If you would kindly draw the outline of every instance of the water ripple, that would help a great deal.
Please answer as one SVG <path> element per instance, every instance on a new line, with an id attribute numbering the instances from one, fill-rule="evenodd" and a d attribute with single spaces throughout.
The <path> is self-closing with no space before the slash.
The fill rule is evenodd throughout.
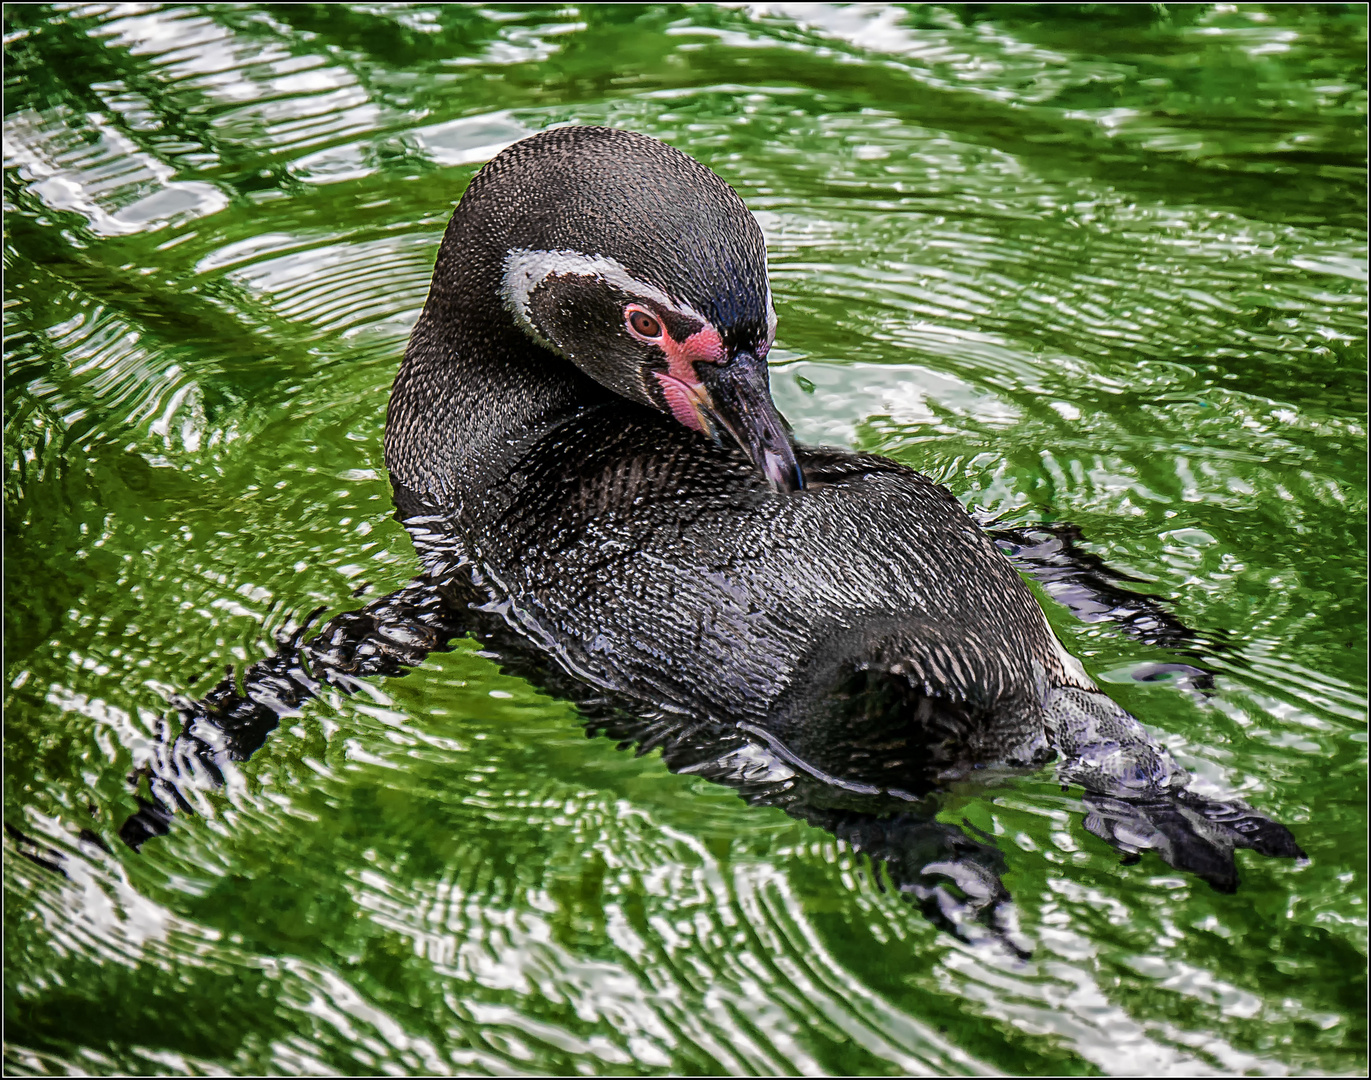
<path id="1" fill-rule="evenodd" d="M 143 3 L 6 9 L 6 824 L 6 912 L 7 1070 L 35 1072 L 1042 1074 L 1364 1071 L 1365 863 L 1365 11 L 1326 5 L 926 6 L 784 4 L 496 9 L 451 5 L 191 5 Z M 1238 900 L 1214 896 L 1148 857 L 1127 868 L 1082 825 L 1087 807 L 1044 775 L 952 794 L 941 818 L 994 835 L 1034 958 L 1021 964 L 941 937 L 866 859 L 831 835 L 583 735 L 577 715 L 462 642 L 409 675 L 326 696 L 287 718 L 249 762 L 226 764 L 224 788 L 186 786 L 195 811 L 135 856 L 115 836 L 133 805 L 127 778 L 165 739 L 169 704 L 264 656 L 312 610 L 339 613 L 400 586 L 415 569 L 381 463 L 382 405 L 451 208 L 478 165 L 524 134 L 563 123 L 609 123 L 644 130 L 689 151 L 738 187 L 766 234 L 780 319 L 772 388 L 801 438 L 893 454 L 1006 521 L 1078 524 L 1083 546 L 1171 605 L 1216 674 L 1209 698 L 1132 677 L 1139 665 L 1169 657 L 1044 602 L 1058 635 L 1218 798 L 1243 797 L 1297 829 L 1308 866 L 1243 861 Z"/>

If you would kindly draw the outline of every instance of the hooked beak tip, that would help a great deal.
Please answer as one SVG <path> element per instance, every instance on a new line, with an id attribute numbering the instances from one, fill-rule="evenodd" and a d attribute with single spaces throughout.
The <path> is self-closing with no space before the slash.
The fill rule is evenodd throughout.
<path id="1" fill-rule="evenodd" d="M 790 493 L 803 490 L 805 486 L 803 473 L 793 454 L 785 455 L 779 454 L 771 449 L 762 450 L 762 460 L 757 463 L 774 490 L 780 493 Z"/>

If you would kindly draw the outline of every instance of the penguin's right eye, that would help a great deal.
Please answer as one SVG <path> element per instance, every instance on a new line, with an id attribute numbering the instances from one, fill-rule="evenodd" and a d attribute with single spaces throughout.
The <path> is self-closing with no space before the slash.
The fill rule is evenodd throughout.
<path id="1" fill-rule="evenodd" d="M 627 313 L 628 326 L 637 337 L 651 341 L 658 339 L 662 336 L 662 327 L 660 322 L 647 312 L 639 308 L 630 308 Z"/>

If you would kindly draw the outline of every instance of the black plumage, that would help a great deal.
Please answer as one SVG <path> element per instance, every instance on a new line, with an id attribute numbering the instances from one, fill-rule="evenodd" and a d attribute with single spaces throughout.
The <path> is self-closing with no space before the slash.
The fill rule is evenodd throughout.
<path id="1" fill-rule="evenodd" d="M 395 385 L 388 421 L 386 457 L 403 514 L 441 521 L 441 559 L 456 545 L 490 600 L 505 605 L 509 621 L 582 679 L 662 708 L 758 726 L 790 748 L 813 741 L 814 728 L 830 727 L 853 679 L 890 684 L 881 692 L 899 715 L 882 717 L 890 768 L 868 759 L 858 770 L 866 780 L 953 763 L 927 758 L 929 732 L 946 725 L 962 733 L 934 756 L 1029 763 L 1050 757 L 1051 724 L 1043 705 L 1053 686 L 1095 689 L 1081 668 L 1059 647 L 1029 589 L 950 493 L 909 468 L 876 456 L 800 448 L 796 456 L 808 483 L 804 491 L 775 491 L 739 446 L 689 430 L 640 392 L 636 402 L 606 386 L 632 383 L 632 355 L 608 376 L 581 357 L 619 329 L 603 283 L 589 274 L 562 281 L 563 303 L 603 315 L 597 325 L 562 316 L 590 344 L 573 360 L 526 331 L 501 299 L 508 251 L 557 251 L 607 259 L 707 317 L 729 348 L 754 351 L 768 344 L 770 301 L 761 231 L 736 194 L 702 165 L 649 137 L 609 129 L 574 127 L 545 132 L 514 145 L 481 170 L 453 216 L 438 256 L 433 286 Z"/>
<path id="2" fill-rule="evenodd" d="M 279 651 L 197 701 L 173 701 L 183 723 L 147 764 L 151 797 L 120 831 L 131 847 L 167 831 L 182 788 L 250 756 L 286 714 L 328 684 L 350 692 L 361 678 L 400 674 L 457 635 L 473 634 L 505 668 L 579 704 L 590 726 L 645 751 L 659 748 L 669 768 L 703 775 L 830 831 L 885 863 L 894 882 L 942 926 L 969 937 L 981 923 L 1011 945 L 1000 854 L 935 817 L 939 789 L 976 768 L 1034 768 L 1057 756 L 1059 780 L 1085 788 L 1086 828 L 1130 856 L 1145 847 L 1227 892 L 1236 887 L 1235 847 L 1288 858 L 1302 855 L 1289 831 L 1236 801 L 1213 802 L 1185 790 L 1188 776 L 1130 715 L 1102 693 L 1058 642 L 1015 567 L 1052 582 L 1067 606 L 1157 643 L 1188 648 L 1195 637 L 1149 598 L 1117 588 L 1118 576 L 1074 548 L 1071 529 L 983 532 L 947 490 L 907 467 L 876 456 L 794 446 L 770 399 L 764 360 L 775 326 L 760 229 L 730 186 L 689 157 L 641 134 L 576 126 L 545 132 L 511 146 L 477 174 L 453 216 L 389 403 L 385 448 L 398 510 L 419 551 L 424 573 L 403 589 L 279 642 Z"/>

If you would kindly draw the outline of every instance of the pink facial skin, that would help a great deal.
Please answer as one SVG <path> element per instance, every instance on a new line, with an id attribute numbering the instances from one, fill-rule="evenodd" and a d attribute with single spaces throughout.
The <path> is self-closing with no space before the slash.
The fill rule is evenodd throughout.
<path id="1" fill-rule="evenodd" d="M 720 363 L 726 358 L 720 334 L 709 323 L 681 342 L 673 339 L 658 316 L 640 305 L 630 305 L 625 310 L 626 327 L 633 337 L 645 343 L 657 345 L 667 355 L 668 372 L 653 372 L 662 387 L 665 399 L 674 417 L 685 426 L 695 431 L 704 431 L 696 404 L 707 398 L 695 371 L 695 364 L 703 362 Z M 654 337 L 646 337 L 635 330 L 629 320 L 634 311 L 641 311 L 650 316 L 662 327 L 660 334 Z"/>
<path id="2" fill-rule="evenodd" d="M 684 383 L 670 375 L 660 372 L 653 372 L 661 385 L 665 399 L 674 417 L 682 424 L 691 429 L 703 432 L 704 428 L 694 403 L 694 399 Z"/>

